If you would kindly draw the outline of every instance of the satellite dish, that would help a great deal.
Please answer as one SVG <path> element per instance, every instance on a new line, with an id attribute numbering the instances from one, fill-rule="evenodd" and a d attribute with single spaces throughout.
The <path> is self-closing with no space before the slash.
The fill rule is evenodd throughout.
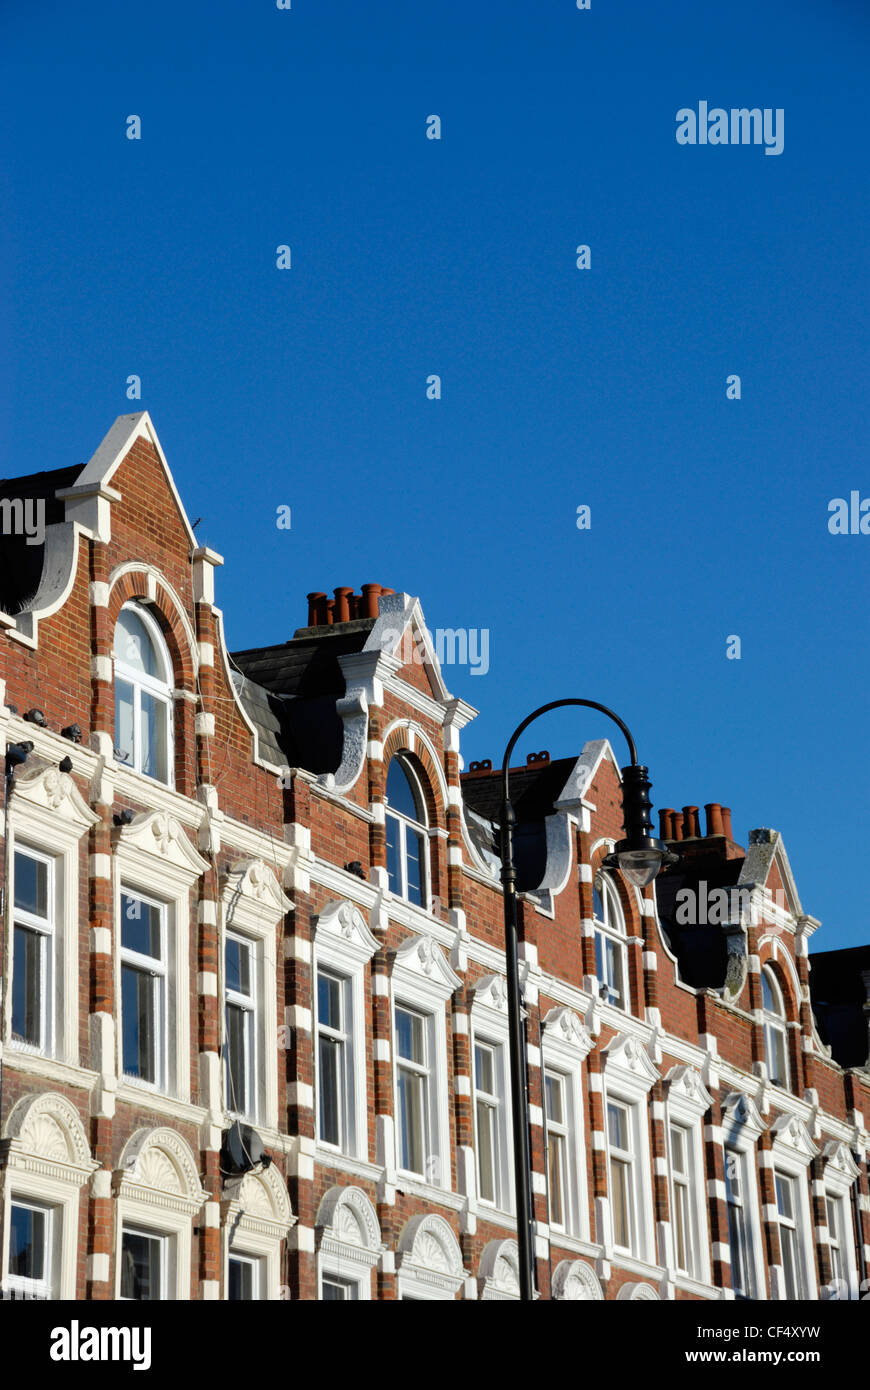
<path id="1" fill-rule="evenodd" d="M 267 1166 L 272 1161 L 265 1153 L 262 1141 L 258 1133 L 251 1126 L 235 1121 L 225 1134 L 221 1152 L 222 1168 L 225 1173 L 235 1176 L 245 1174 L 260 1165 Z"/>

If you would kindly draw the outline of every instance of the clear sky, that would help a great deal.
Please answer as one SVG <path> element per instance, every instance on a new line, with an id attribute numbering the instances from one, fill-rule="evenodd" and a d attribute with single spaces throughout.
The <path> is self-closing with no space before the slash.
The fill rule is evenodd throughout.
<path id="1" fill-rule="evenodd" d="M 762 824 L 783 831 L 805 909 L 823 920 L 814 948 L 868 941 L 870 536 L 829 534 L 829 501 L 870 492 L 867 458 L 868 128 L 869 12 L 863 0 L 738 0 L 729 3 L 546 0 L 416 5 L 404 0 L 295 0 L 286 12 L 270 0 L 148 0 L 148 4 L 1 1 L 0 475 L 86 462 L 117 414 L 149 409 L 198 537 L 226 556 L 217 594 L 235 648 L 283 640 L 306 621 L 305 592 L 373 581 L 420 595 L 429 626 L 489 631 L 489 671 L 447 667 L 447 685 L 482 711 L 464 735 L 464 758 L 499 757 L 512 727 L 539 702 L 575 694 L 613 705 L 633 730 L 659 805 L 730 804 L 738 839 Z M 677 144 L 677 113 L 697 106 L 783 109 L 784 146 Z M 543 720 L 519 747 L 565 756 L 612 730 L 602 718 L 575 712 Z M 728 375 L 741 376 L 741 400 L 725 399 Z M 129 375 L 141 377 L 141 403 L 126 398 Z M 442 399 L 427 399 L 427 377 L 441 376 Z M 577 269 L 576 246 L 591 247 L 591 268 Z M 426 138 L 428 116 L 441 117 L 441 140 Z M 276 268 L 278 246 L 291 247 L 291 269 Z M 577 529 L 578 506 L 591 507 L 591 529 Z M 141 118 L 141 140 L 127 139 L 129 115 Z M 726 658 L 729 636 L 741 638 L 740 660 Z M 291 507 L 291 529 L 276 526 L 278 507 Z"/>

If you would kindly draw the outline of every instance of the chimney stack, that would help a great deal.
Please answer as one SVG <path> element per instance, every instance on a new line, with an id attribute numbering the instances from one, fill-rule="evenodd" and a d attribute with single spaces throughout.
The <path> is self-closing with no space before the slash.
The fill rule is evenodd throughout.
<path id="1" fill-rule="evenodd" d="M 705 806 L 707 828 L 706 832 L 707 836 L 720 836 L 724 835 L 722 808 L 720 804 L 716 803 L 706 803 Z"/>

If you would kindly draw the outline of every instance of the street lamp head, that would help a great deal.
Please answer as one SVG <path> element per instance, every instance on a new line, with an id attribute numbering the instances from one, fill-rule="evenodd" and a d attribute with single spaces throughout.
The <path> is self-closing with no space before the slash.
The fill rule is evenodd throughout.
<path id="1" fill-rule="evenodd" d="M 632 764 L 623 769 L 623 816 L 626 838 L 618 842 L 612 855 L 607 857 L 611 864 L 615 864 L 630 882 L 639 888 L 645 887 L 655 878 L 663 866 L 678 862 L 678 858 L 653 834 L 651 815 L 652 805 L 649 794 L 651 784 L 646 765 Z"/>

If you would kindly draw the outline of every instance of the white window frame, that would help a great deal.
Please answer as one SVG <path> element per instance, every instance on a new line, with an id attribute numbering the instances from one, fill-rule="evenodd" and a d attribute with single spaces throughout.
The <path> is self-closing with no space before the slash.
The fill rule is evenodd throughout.
<path id="1" fill-rule="evenodd" d="M 209 1196 L 201 1185 L 196 1157 L 190 1147 L 174 1129 L 159 1127 L 154 1129 L 142 1128 L 130 1136 L 121 1154 L 113 1185 L 117 1193 L 115 1208 L 115 1246 L 114 1299 L 121 1299 L 122 1237 L 124 1227 L 166 1239 L 163 1290 L 164 1299 L 170 1301 L 187 1301 L 190 1295 L 193 1222 Z M 171 1189 L 155 1185 L 155 1180 L 161 1180 L 168 1164 L 175 1174 Z"/>
<path id="2" fill-rule="evenodd" d="M 58 1285 L 59 1227 L 62 1216 L 52 1204 L 35 1199 L 28 1194 L 15 1191 L 10 1194 L 10 1199 L 6 1211 L 6 1222 L 11 1223 L 12 1207 L 41 1213 L 47 1220 L 43 1244 L 43 1266 L 47 1276 L 37 1280 L 28 1276 L 14 1275 L 9 1271 L 8 1262 L 11 1257 L 11 1225 L 10 1223 L 7 1241 L 8 1252 L 4 1267 L 3 1287 L 18 1297 L 30 1296 L 42 1299 L 55 1298 Z"/>
<path id="3" fill-rule="evenodd" d="M 649 1091 L 660 1076 L 639 1039 L 630 1034 L 617 1034 L 603 1050 L 604 1063 L 603 1094 L 608 1186 L 605 1258 L 613 1257 L 621 1266 L 631 1268 L 634 1261 L 649 1266 L 655 1259 L 648 1107 Z M 632 1196 L 635 1221 L 635 1248 L 616 1246 L 610 1204 L 609 1188 L 611 1168 L 611 1151 L 607 1105 L 612 1100 L 628 1108 L 630 1127 L 629 1152 L 632 1158 Z"/>
<path id="4" fill-rule="evenodd" d="M 808 1177 L 809 1163 L 819 1153 L 804 1124 L 794 1116 L 782 1115 L 771 1126 L 773 1162 L 774 1196 L 772 1215 L 778 1226 L 781 1226 L 776 1189 L 776 1173 L 794 1180 L 794 1190 L 797 1196 L 795 1221 L 801 1295 L 803 1300 L 816 1300 L 818 1295 L 815 1267 L 814 1226 L 811 1213 Z M 784 1266 L 774 1266 L 771 1271 L 771 1298 L 777 1297 L 775 1285 L 779 1285 L 778 1297 L 787 1301 Z"/>
<path id="5" fill-rule="evenodd" d="M 166 1082 L 163 1092 L 183 1101 L 190 1100 L 191 1084 L 190 1047 L 190 933 L 191 889 L 209 866 L 193 847 L 178 821 L 166 812 L 155 811 L 138 814 L 131 823 L 116 831 L 113 861 L 115 892 L 114 972 L 116 1001 L 121 998 L 121 900 L 123 891 L 166 904 L 167 943 Z M 114 1058 L 101 1057 L 100 1069 L 107 1081 L 110 1074 L 118 1078 L 118 1094 L 125 1099 L 141 1098 L 142 1092 L 158 1093 L 158 1088 L 124 1075 L 121 1026 L 115 1030 Z"/>
<path id="6" fill-rule="evenodd" d="M 632 1013 L 627 948 L 627 936 L 624 912 L 614 883 L 608 874 L 600 870 L 593 880 L 593 888 L 600 898 L 604 911 L 603 916 L 594 913 L 594 943 L 596 977 L 602 1002 L 627 1014 Z M 615 991 L 614 972 L 609 968 L 608 946 L 612 949 L 613 957 L 618 963 L 618 971 L 621 976 L 622 991 Z M 620 1000 L 613 997 L 615 992 L 621 994 Z M 603 977 L 598 973 L 603 964 Z"/>
<path id="7" fill-rule="evenodd" d="M 712 1280 L 703 1133 L 703 1119 L 713 1101 L 696 1069 L 686 1065 L 675 1065 L 667 1074 L 667 1148 L 669 1160 L 669 1180 L 671 1203 L 676 1201 L 676 1186 L 673 1162 L 671 1125 L 683 1130 L 686 1153 L 685 1186 L 689 1221 L 690 1269 L 678 1269 L 675 1215 L 672 1211 L 671 1230 L 671 1256 L 677 1284 L 683 1286 L 692 1283 L 709 1285 Z"/>
<path id="8" fill-rule="evenodd" d="M 504 1039 L 493 1037 L 484 1027 L 475 1027 L 472 1039 L 472 1091 L 475 1144 L 477 1159 L 478 1200 L 482 1206 L 492 1207 L 499 1211 L 510 1213 L 513 1208 L 513 1175 L 511 1130 L 508 1112 L 509 1107 L 507 1045 Z M 491 1115 L 491 1133 L 494 1194 L 490 1199 L 483 1196 L 480 1182 L 481 1174 L 482 1140 L 479 1121 L 479 1105 L 484 1106 Z M 493 1077 L 493 1091 L 487 1091 L 478 1085 L 478 1049 L 482 1049 L 491 1057 Z"/>
<path id="9" fill-rule="evenodd" d="M 227 935 L 240 939 L 253 948 L 255 1009 L 252 1016 L 253 1052 L 256 1063 L 253 1069 L 254 1094 L 251 1112 L 241 1117 L 262 1128 L 275 1131 L 278 1126 L 278 1047 L 276 1002 L 277 998 L 277 953 L 284 915 L 292 906 L 271 868 L 259 858 L 237 862 L 222 878 L 218 994 L 222 1002 L 220 1017 L 222 1064 L 220 1070 L 221 1102 L 215 1106 L 233 1118 L 237 1113 L 231 1110 L 226 1063 L 226 1019 L 225 948 Z"/>
<path id="10" fill-rule="evenodd" d="M 229 1260 L 233 1258 L 258 1262 L 261 1286 L 256 1301 L 276 1301 L 282 1298 L 281 1275 L 281 1259 L 282 1243 L 296 1223 L 286 1186 L 273 1164 L 259 1173 L 225 1180 L 221 1207 L 223 1278 L 224 1297 L 228 1302 L 229 1280 Z"/>
<path id="11" fill-rule="evenodd" d="M 729 1150 L 736 1155 L 741 1163 L 744 1198 L 743 1204 L 747 1242 L 747 1265 L 753 1290 L 746 1297 L 751 1300 L 766 1299 L 766 1286 L 763 1233 L 761 1223 L 760 1193 L 757 1175 L 757 1141 L 766 1127 L 752 1099 L 743 1093 L 735 1091 L 729 1093 L 723 1102 L 722 1137 L 725 1164 L 729 1163 Z M 730 1225 L 727 1249 L 730 1258 Z"/>
<path id="12" fill-rule="evenodd" d="M 853 1212 L 852 1185 L 861 1176 L 846 1143 L 830 1140 L 824 1144 L 824 1191 L 828 1229 L 830 1234 L 830 1217 L 828 1203 L 834 1203 L 838 1226 L 838 1243 L 843 1270 L 841 1275 L 832 1274 L 829 1296 L 840 1299 L 856 1300 L 860 1298 L 858 1265 Z M 845 1290 L 834 1282 L 839 1278 L 845 1285 Z"/>
<path id="13" fill-rule="evenodd" d="M 348 1290 L 343 1299 L 338 1301 L 357 1301 L 361 1299 L 361 1280 L 344 1276 L 340 1276 L 328 1270 L 321 1269 L 319 1273 L 318 1288 L 318 1297 L 323 1301 L 323 1286 L 325 1282 L 334 1287 L 342 1287 Z"/>
<path id="14" fill-rule="evenodd" d="M 230 1115 L 256 1123 L 259 1117 L 258 1092 L 258 1055 L 262 1049 L 261 1039 L 263 1002 L 261 984 L 262 964 L 258 941 L 238 931 L 226 928 L 224 932 L 224 1034 L 226 1039 L 224 1077 L 227 1111 Z M 244 1075 L 242 1082 L 244 1094 L 240 1097 L 234 1093 L 235 1087 L 231 1084 L 227 1018 L 230 1007 L 236 1007 L 243 1014 Z M 231 989 L 226 982 L 226 946 L 231 941 L 240 945 L 249 955 L 250 993 Z"/>
<path id="15" fill-rule="evenodd" d="M 168 679 L 162 681 L 129 667 L 123 659 L 116 655 L 113 647 L 113 694 L 117 700 L 117 683 L 120 679 L 133 688 L 133 759 L 130 763 L 115 756 L 115 764 L 165 786 L 174 787 L 174 678 L 172 661 L 167 642 L 156 620 L 143 603 L 130 601 L 123 605 L 116 620 L 116 626 L 121 613 L 127 610 L 132 611 L 142 623 L 168 673 Z M 142 770 L 141 697 L 143 690 L 166 708 L 166 777 L 154 776 Z"/>
<path id="16" fill-rule="evenodd" d="M 120 1265 L 117 1297 L 119 1301 L 141 1301 L 127 1298 L 121 1291 L 123 1287 L 123 1248 L 125 1235 L 136 1235 L 157 1243 L 159 1252 L 159 1299 L 150 1301 L 169 1301 L 169 1289 L 174 1282 L 175 1274 L 173 1263 L 176 1257 L 174 1240 L 172 1234 L 131 1220 L 123 1220 L 121 1224 L 118 1255 Z"/>
<path id="17" fill-rule="evenodd" d="M 3 1241 L 0 1260 L 3 1287 L 9 1287 L 10 1204 L 17 1202 L 51 1208 L 53 1230 L 52 1263 L 49 1298 L 73 1301 L 77 1295 L 77 1257 L 81 1192 L 100 1165 L 92 1160 L 83 1121 L 70 1100 L 57 1092 L 43 1091 L 25 1096 L 13 1106 L 5 1125 L 9 1148 L 2 1189 L 3 1215 Z M 47 1115 L 52 1123 L 43 1123 Z"/>
<path id="18" fill-rule="evenodd" d="M 429 840 L 430 834 L 425 797 L 419 775 L 409 759 L 400 750 L 393 757 L 406 777 L 416 801 L 418 810 L 425 819 L 413 821 L 404 813 L 391 808 L 386 796 L 386 784 L 390 766 L 385 769 L 384 798 L 385 832 L 387 819 L 396 822 L 398 829 L 397 851 L 398 855 L 399 887 L 390 886 L 390 892 L 400 899 L 425 912 L 429 911 L 431 897 L 430 884 Z M 415 834 L 418 838 L 420 850 L 421 901 L 418 905 L 408 895 L 407 856 L 407 834 Z"/>
<path id="19" fill-rule="evenodd" d="M 28 844 L 20 843 L 15 846 L 10 858 L 9 886 L 10 924 L 12 940 L 10 955 L 12 968 L 7 986 L 11 997 L 10 1020 L 14 1003 L 15 939 L 19 927 L 36 935 L 39 942 L 39 1037 L 36 1042 L 14 1037 L 10 1028 L 10 1042 L 14 1048 L 52 1057 L 54 1051 L 55 1017 L 58 1010 L 57 963 L 60 949 L 57 924 L 60 916 L 61 885 L 56 882 L 58 865 L 54 856 L 45 853 Z M 23 856 L 46 868 L 46 883 L 47 914 L 43 917 L 15 905 L 16 881 L 16 859 Z"/>
<path id="20" fill-rule="evenodd" d="M 773 1011 L 762 1005 L 762 1017 L 764 1041 L 764 1056 L 770 1083 L 788 1091 L 790 1084 L 790 1066 L 788 1033 L 784 994 L 778 980 L 769 965 L 765 964 L 761 970 L 761 987 L 763 1000 L 764 982 L 768 984 L 774 1004 Z M 782 1054 L 782 1060 L 785 1076 L 774 1078 L 772 1064 L 774 1052 L 773 1043 L 774 1038 L 779 1038 Z"/>
<path id="21" fill-rule="evenodd" d="M 331 1153 L 338 1152 L 360 1160 L 368 1160 L 369 1130 L 367 1095 L 368 1062 L 365 1039 L 366 1009 L 367 1004 L 366 971 L 378 945 L 359 908 L 347 899 L 329 903 L 318 915 L 314 931 L 313 967 L 314 990 L 313 1013 L 315 1024 L 315 1129 L 318 1147 Z M 320 1084 L 318 1006 L 318 977 L 321 969 L 345 982 L 346 1034 L 346 1074 L 351 1082 L 344 1106 L 345 1135 L 343 1143 L 337 1149 L 320 1138 Z"/>
<path id="22" fill-rule="evenodd" d="M 123 882 L 120 887 L 119 908 L 119 976 L 120 986 L 117 998 L 117 1012 L 120 1047 L 120 1074 L 125 1083 L 159 1092 L 169 1091 L 167 1059 L 170 1049 L 168 1043 L 170 1013 L 174 1012 L 174 995 L 178 986 L 172 987 L 169 976 L 169 945 L 170 937 L 169 904 Z M 155 1019 L 155 1075 L 153 1080 L 138 1077 L 124 1070 L 123 1051 L 123 975 L 125 966 L 149 975 L 153 981 L 153 1003 Z M 142 955 L 123 944 L 123 925 L 125 913 L 125 899 L 131 899 L 157 910 L 160 924 L 160 958 Z"/>
<path id="23" fill-rule="evenodd" d="M 404 1176 L 407 1185 L 426 1190 L 451 1188 L 447 1053 L 447 1002 L 462 982 L 448 964 L 442 948 L 428 935 L 412 934 L 400 945 L 395 954 L 391 978 L 391 1054 L 393 1058 L 393 1093 L 395 1122 L 388 1148 L 392 1148 L 393 1162 L 386 1164 Z M 395 1055 L 396 1025 L 395 1013 L 397 1006 L 424 1015 L 428 1035 L 430 1079 L 429 1092 L 429 1146 L 432 1152 L 423 1159 L 427 1170 L 423 1175 L 401 1168 L 399 1162 L 398 1118 L 399 1114 L 398 1060 Z"/>
<path id="24" fill-rule="evenodd" d="M 582 1077 L 583 1062 L 594 1045 L 593 1039 L 577 1015 L 565 1007 L 554 1007 L 546 1015 L 542 1032 L 542 1062 L 544 1073 L 553 1073 L 561 1077 L 566 1108 L 566 1137 L 568 1180 L 566 1186 L 568 1224 L 564 1226 L 554 1223 L 549 1198 L 549 1168 L 547 1173 L 548 1193 L 548 1220 L 553 1230 L 583 1240 L 590 1239 Z M 545 1093 L 544 1118 L 547 1124 L 546 1097 Z"/>
<path id="25" fill-rule="evenodd" d="M 13 878 L 15 851 L 51 860 L 53 867 L 52 1006 L 51 1045 L 43 1050 L 12 1040 L 12 955 L 14 944 L 12 930 L 6 933 L 2 1014 L 2 1036 L 17 1069 L 61 1078 L 65 1076 L 62 1065 L 79 1065 L 79 861 L 83 836 L 101 819 L 85 804 L 72 777 L 53 766 L 33 772 L 22 771 L 17 777 L 9 801 L 7 820 L 8 834 L 6 851 Z M 10 883 L 8 923 L 13 921 L 14 886 Z"/>
<path id="26" fill-rule="evenodd" d="M 372 1277 L 384 1249 L 375 1207 L 365 1192 L 356 1186 L 336 1185 L 328 1190 L 321 1200 L 315 1223 L 319 1236 L 317 1255 L 318 1299 L 321 1295 L 324 1276 L 336 1282 L 355 1284 L 357 1288 L 356 1298 L 360 1301 L 372 1301 Z"/>
<path id="27" fill-rule="evenodd" d="M 229 1302 L 229 1268 L 234 1263 L 249 1267 L 252 1271 L 252 1295 L 250 1300 L 238 1300 L 241 1301 L 261 1301 L 263 1297 L 263 1289 L 265 1282 L 265 1275 L 263 1258 L 258 1255 L 249 1253 L 238 1248 L 234 1245 L 229 1251 L 227 1257 L 227 1293 Z"/>

